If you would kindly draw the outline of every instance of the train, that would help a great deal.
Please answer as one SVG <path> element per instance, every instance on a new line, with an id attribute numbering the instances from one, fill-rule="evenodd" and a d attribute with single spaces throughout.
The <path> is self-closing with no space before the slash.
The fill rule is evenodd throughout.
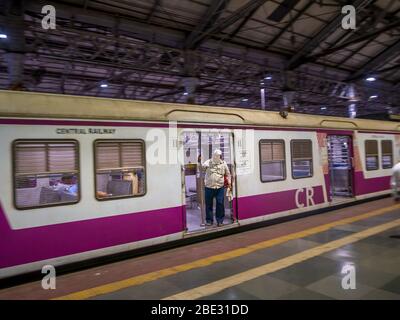
<path id="1" fill-rule="evenodd" d="M 397 122 L 322 116 L 293 113 L 284 114 L 271 111 L 104 98 L 2 90 L 0 94 L 0 161 L 1 165 L 0 202 L 0 279 L 39 271 L 46 265 L 58 267 L 125 252 L 148 248 L 174 241 L 284 217 L 294 217 L 307 212 L 390 194 L 392 168 L 399 160 L 400 126 Z M 204 178 L 200 163 L 210 157 L 215 149 L 220 149 L 232 175 L 232 188 L 230 196 L 225 195 L 225 220 L 222 226 L 207 226 L 204 222 Z"/>

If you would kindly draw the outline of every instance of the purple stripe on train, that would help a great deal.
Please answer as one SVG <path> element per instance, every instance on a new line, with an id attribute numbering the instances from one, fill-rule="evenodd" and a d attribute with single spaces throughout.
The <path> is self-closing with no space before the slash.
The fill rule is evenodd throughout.
<path id="1" fill-rule="evenodd" d="M 35 227 L 18 230 L 11 230 L 4 212 L 0 206 L 0 268 L 8 267 L 82 252 L 124 244 L 175 233 L 183 230 L 182 207 L 177 207 L 120 215 L 81 221 L 63 223 L 54 225 Z"/>
<path id="2" fill-rule="evenodd" d="M 303 206 L 307 207 L 313 204 L 306 198 L 308 193 L 308 198 L 312 198 L 314 204 L 320 204 L 324 202 L 323 186 L 314 186 L 310 192 L 311 187 L 284 191 L 258 195 L 244 197 L 240 197 L 238 200 L 239 219 L 246 219 L 259 216 L 295 209 Z"/>
<path id="3" fill-rule="evenodd" d="M 361 195 L 376 192 L 382 191 L 390 189 L 390 181 L 391 177 L 390 176 L 386 176 L 367 179 L 364 178 L 364 175 L 362 171 L 359 171 L 354 173 L 355 183 L 354 182 L 355 190 L 355 195 Z"/>

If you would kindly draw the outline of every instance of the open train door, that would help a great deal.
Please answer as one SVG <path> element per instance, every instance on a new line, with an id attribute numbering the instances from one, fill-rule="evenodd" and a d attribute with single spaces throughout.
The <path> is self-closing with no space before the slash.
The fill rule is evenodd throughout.
<path id="1" fill-rule="evenodd" d="M 354 195 L 353 184 L 353 176 L 354 172 L 353 163 L 353 145 L 352 136 L 348 135 L 328 135 L 327 138 L 328 156 L 330 187 L 330 195 L 333 201 L 338 199 L 351 197 Z"/>
<path id="2" fill-rule="evenodd" d="M 225 190 L 224 198 L 225 208 L 225 217 L 223 227 L 231 225 L 237 222 L 237 213 L 234 204 L 236 195 L 235 180 L 235 173 L 233 143 L 233 134 L 225 130 L 197 130 L 192 129 L 188 130 L 184 130 L 181 134 L 183 156 L 182 177 L 185 213 L 186 228 L 187 232 L 205 231 L 217 227 L 215 226 L 206 226 L 205 221 L 206 213 L 205 208 L 204 179 L 205 173 L 201 166 L 206 160 L 211 158 L 215 149 L 220 149 L 222 152 L 222 158 L 227 164 L 231 173 L 233 187 L 230 194 Z M 215 218 L 215 202 L 214 200 L 213 213 Z"/>

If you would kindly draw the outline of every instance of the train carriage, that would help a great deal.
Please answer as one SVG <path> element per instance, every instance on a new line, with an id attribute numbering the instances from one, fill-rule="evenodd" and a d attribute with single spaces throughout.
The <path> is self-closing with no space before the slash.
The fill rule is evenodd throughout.
<path id="1" fill-rule="evenodd" d="M 107 255 L 155 245 L 198 235 L 285 216 L 294 216 L 304 212 L 390 193 L 391 168 L 399 159 L 399 125 L 394 122 L 315 116 L 291 113 L 285 118 L 276 112 L 86 97 L 22 92 L 0 91 L 0 161 L 1 165 L 0 202 L 0 279 L 37 270 L 48 264 L 58 266 Z M 216 148 L 220 149 L 234 178 L 231 198 L 225 195 L 226 221 L 221 228 L 204 226 L 204 213 L 203 174 L 198 162 L 208 159 Z"/>

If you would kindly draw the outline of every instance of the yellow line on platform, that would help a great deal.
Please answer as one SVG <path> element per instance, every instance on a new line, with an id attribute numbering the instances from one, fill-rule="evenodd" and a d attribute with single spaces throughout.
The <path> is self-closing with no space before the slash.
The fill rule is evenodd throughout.
<path id="1" fill-rule="evenodd" d="M 245 282 L 288 267 L 292 265 L 309 259 L 338 248 L 382 232 L 395 227 L 400 226 L 400 219 L 397 219 L 388 223 L 382 224 L 328 243 L 312 248 L 290 256 L 246 271 L 208 284 L 173 295 L 163 299 L 164 300 L 191 300 L 209 296 L 231 287 L 239 285 Z"/>
<path id="2" fill-rule="evenodd" d="M 399 203 L 388 207 L 371 211 L 357 216 L 346 218 L 326 224 L 318 226 L 276 238 L 267 240 L 241 248 L 232 250 L 227 252 L 196 260 L 191 262 L 136 276 L 122 280 L 99 286 L 87 289 L 56 298 L 56 300 L 76 300 L 85 299 L 113 292 L 130 287 L 140 285 L 144 283 L 152 281 L 182 272 L 211 265 L 215 263 L 220 262 L 242 256 L 258 250 L 270 247 L 292 240 L 306 237 L 318 233 L 323 232 L 337 226 L 351 223 L 383 214 L 400 208 Z"/>

